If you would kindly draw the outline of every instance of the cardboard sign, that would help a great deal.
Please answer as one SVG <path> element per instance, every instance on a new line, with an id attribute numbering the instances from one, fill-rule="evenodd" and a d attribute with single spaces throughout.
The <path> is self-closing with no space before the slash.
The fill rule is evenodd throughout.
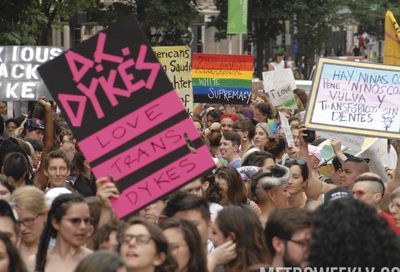
<path id="1" fill-rule="evenodd" d="M 297 108 L 295 97 L 293 92 L 296 88 L 295 80 L 291 69 L 287 67 L 287 69 L 272 71 L 263 72 L 263 79 L 264 89 L 268 94 L 271 100 L 272 106 L 283 106 L 295 109 Z"/>
<path id="2" fill-rule="evenodd" d="M 360 152 L 364 142 L 365 137 L 359 135 L 343 134 L 321 131 L 317 131 L 317 135 L 322 138 L 331 139 L 336 138 L 340 140 L 342 145 L 342 150 L 343 148 L 346 150 L 348 149 L 346 148 L 350 148 L 356 153 Z"/>
<path id="3" fill-rule="evenodd" d="M 192 86 L 191 63 L 191 52 L 189 46 L 167 46 L 163 47 L 154 47 L 152 48 L 156 55 L 164 71 L 165 71 L 173 86 L 177 91 L 188 114 L 192 115 L 193 111 L 193 95 Z"/>
<path id="4" fill-rule="evenodd" d="M 358 157 L 370 159 L 369 164 L 370 171 L 380 176 L 384 182 L 387 182 L 389 179 L 386 172 L 384 167 L 388 159 L 387 139 L 371 138 L 366 138 L 366 143 L 368 143 L 366 147 L 362 151 L 357 154 Z"/>
<path id="5" fill-rule="evenodd" d="M 96 178 L 111 175 L 115 180 L 121 195 L 118 199 L 113 201 L 113 208 L 119 218 L 124 218 L 175 189 L 211 170 L 215 166 L 211 156 L 186 112 L 177 93 L 173 88 L 134 17 L 125 19 L 81 44 L 52 61 L 41 66 L 39 72 L 68 120 L 81 150 L 91 165 Z M 191 153 L 187 144 L 188 140 L 197 153 Z"/>
<path id="6" fill-rule="evenodd" d="M 291 130 L 291 128 L 289 124 L 288 119 L 280 112 L 279 111 L 279 116 L 281 121 L 281 125 L 284 131 L 284 132 L 288 146 L 289 147 L 294 147 L 295 145 L 293 137 Z"/>
<path id="7" fill-rule="evenodd" d="M 0 100 L 17 101 L 37 101 L 42 96 L 52 100 L 52 98 L 37 72 L 37 68 L 42 64 L 58 56 L 63 52 L 62 48 L 46 46 L 0 46 Z"/>
<path id="8" fill-rule="evenodd" d="M 237 104 L 250 104 L 251 91 L 253 72 L 253 61 L 254 57 L 250 55 L 228 55 L 208 54 L 194 53 L 192 57 L 192 68 L 193 86 L 194 102 L 201 103 Z"/>
<path id="9" fill-rule="evenodd" d="M 393 138 L 400 138 L 400 117 L 399 110 L 400 88 L 400 67 L 375 64 L 352 62 L 320 58 L 310 97 L 310 101 L 306 117 L 306 126 L 310 128 L 332 131 L 343 133 L 349 133 L 380 137 Z"/>

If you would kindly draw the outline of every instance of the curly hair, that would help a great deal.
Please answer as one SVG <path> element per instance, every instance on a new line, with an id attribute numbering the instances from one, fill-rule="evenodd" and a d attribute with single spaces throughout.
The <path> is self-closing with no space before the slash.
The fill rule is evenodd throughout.
<path id="1" fill-rule="evenodd" d="M 385 220 L 379 217 L 375 209 L 363 203 L 352 198 L 344 198 L 340 200 L 333 201 L 319 207 L 312 216 L 313 233 L 309 253 L 310 266 L 319 267 L 339 266 L 344 267 L 398 267 L 400 264 L 400 240 L 391 230 Z"/>

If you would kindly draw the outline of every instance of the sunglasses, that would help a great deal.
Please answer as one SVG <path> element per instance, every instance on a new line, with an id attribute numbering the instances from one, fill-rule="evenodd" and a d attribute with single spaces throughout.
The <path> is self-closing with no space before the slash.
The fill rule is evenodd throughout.
<path id="1" fill-rule="evenodd" d="M 290 158 L 285 161 L 285 166 L 299 165 L 302 166 L 307 164 L 307 161 L 306 161 L 302 159 L 294 159 Z"/>

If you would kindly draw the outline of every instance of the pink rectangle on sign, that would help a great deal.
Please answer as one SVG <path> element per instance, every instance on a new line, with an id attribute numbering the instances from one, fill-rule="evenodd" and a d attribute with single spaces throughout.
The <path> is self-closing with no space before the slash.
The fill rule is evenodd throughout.
<path id="1" fill-rule="evenodd" d="M 192 141 L 200 137 L 197 130 L 194 126 L 192 120 L 189 118 L 166 129 L 162 132 L 142 142 L 104 162 L 96 166 L 92 170 L 96 177 L 108 176 L 110 173 L 116 181 L 128 175 L 146 165 L 161 158 L 166 155 L 179 148 L 187 144 L 186 143 L 184 136 L 185 131 Z"/>
<path id="2" fill-rule="evenodd" d="M 147 205 L 169 192 L 181 186 L 209 169 L 212 169 L 215 165 L 210 153 L 207 147 L 204 144 L 201 148 L 197 149 L 197 153 L 190 153 L 142 180 L 141 180 L 122 192 L 119 198 L 112 200 L 112 206 L 118 218 L 122 218 L 139 209 Z"/>
<path id="3" fill-rule="evenodd" d="M 151 102 L 102 129 L 79 142 L 79 146 L 89 163 L 127 142 L 133 139 L 139 135 L 155 127 L 180 112 L 184 110 L 182 103 L 174 89 L 166 94 Z"/>

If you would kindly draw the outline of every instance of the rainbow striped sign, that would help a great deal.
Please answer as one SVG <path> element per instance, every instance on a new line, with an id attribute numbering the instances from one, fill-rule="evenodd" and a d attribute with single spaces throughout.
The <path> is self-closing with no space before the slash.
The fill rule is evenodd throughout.
<path id="1" fill-rule="evenodd" d="M 192 57 L 192 84 L 193 88 L 194 102 L 201 103 L 239 104 L 249 104 L 251 96 L 251 88 L 253 73 L 253 63 L 254 57 L 251 55 L 228 55 L 210 54 L 194 53 Z"/>

